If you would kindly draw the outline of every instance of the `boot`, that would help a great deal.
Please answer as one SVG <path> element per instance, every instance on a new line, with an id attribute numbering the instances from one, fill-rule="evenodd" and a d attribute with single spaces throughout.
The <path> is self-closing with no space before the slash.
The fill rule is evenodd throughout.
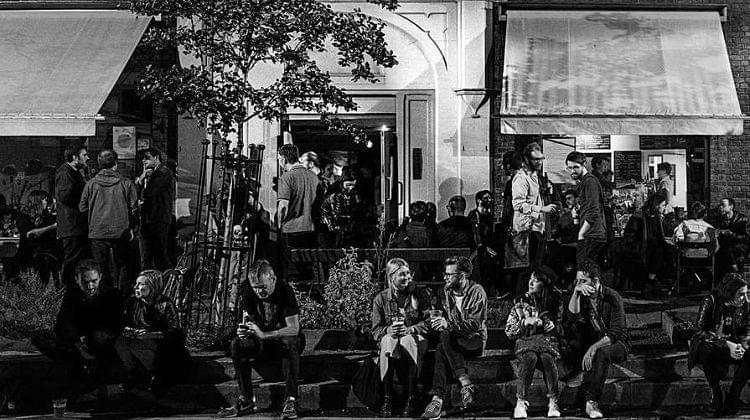
<path id="1" fill-rule="evenodd" d="M 383 401 L 380 412 L 380 416 L 386 418 L 392 417 L 392 399 L 390 394 L 386 394 L 383 398 Z"/>
<path id="2" fill-rule="evenodd" d="M 721 390 L 712 390 L 711 395 L 711 402 L 709 407 L 709 411 L 713 412 L 714 417 L 722 417 L 724 410 L 724 403 L 723 396 Z"/>
<path id="3" fill-rule="evenodd" d="M 402 417 L 407 418 L 411 418 L 414 411 L 414 400 L 412 395 L 411 392 L 405 403 L 405 405 L 402 413 Z"/>

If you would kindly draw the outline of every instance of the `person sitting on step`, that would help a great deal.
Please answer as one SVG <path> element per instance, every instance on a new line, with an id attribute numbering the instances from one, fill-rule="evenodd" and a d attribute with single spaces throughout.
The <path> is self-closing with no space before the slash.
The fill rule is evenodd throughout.
<path id="1" fill-rule="evenodd" d="M 381 412 L 382 417 L 392 417 L 393 376 L 396 372 L 408 395 L 403 412 L 404 417 L 410 417 L 414 407 L 414 396 L 416 392 L 416 381 L 428 343 L 426 336 L 430 330 L 428 322 L 430 296 L 425 289 L 415 287 L 409 265 L 406 261 L 400 258 L 392 258 L 387 263 L 385 269 L 388 287 L 374 298 L 372 310 L 372 336 L 379 343 L 380 351 L 379 361 L 381 377 L 383 381 L 383 401 Z"/>
<path id="2" fill-rule="evenodd" d="M 603 417 L 599 404 L 607 377 L 609 366 L 614 363 L 620 363 L 626 360 L 631 347 L 623 301 L 619 293 L 601 283 L 601 275 L 599 265 L 591 259 L 585 259 L 578 269 L 576 286 L 568 304 L 569 315 L 573 323 L 573 338 L 569 344 L 577 359 L 583 353 L 581 365 L 584 372 L 583 381 L 576 399 L 576 404 L 584 405 L 581 397 L 585 397 L 585 412 L 592 419 Z"/>
<path id="3" fill-rule="evenodd" d="M 466 359 L 480 357 L 483 353 L 487 338 L 487 329 L 486 324 L 488 307 L 486 293 L 482 286 L 470 280 L 473 267 L 469 259 L 465 257 L 451 257 L 445 260 L 443 277 L 445 282 L 439 301 L 444 315 L 431 318 L 431 328 L 439 333 L 439 342 L 435 354 L 435 366 L 431 393 L 432 397 L 421 417 L 425 419 L 437 420 L 441 417 L 446 388 L 450 379 L 457 380 L 461 386 L 460 393 L 464 409 L 473 404 L 475 397 L 475 390 L 468 373 Z"/>
<path id="4" fill-rule="evenodd" d="M 506 333 L 509 339 L 515 340 L 515 353 L 519 361 L 519 370 L 517 386 L 517 401 L 513 418 L 526 418 L 529 404 L 527 398 L 533 379 L 535 369 L 538 365 L 543 372 L 546 383 L 549 401 L 547 417 L 560 417 L 558 402 L 559 393 L 557 361 L 561 356 L 558 338 L 562 335 L 562 324 L 563 306 L 561 295 L 553 285 L 557 280 L 555 273 L 548 267 L 539 267 L 532 271 L 528 285 L 528 292 L 517 298 L 506 323 Z"/>
<path id="5" fill-rule="evenodd" d="M 688 364 L 689 369 L 700 363 L 702 367 L 712 394 L 711 406 L 716 416 L 732 416 L 737 414 L 740 394 L 750 378 L 750 352 L 746 351 L 750 337 L 750 305 L 748 295 L 748 284 L 740 273 L 729 273 L 724 276 L 716 289 L 702 301 L 696 323 L 698 330 L 690 341 Z M 724 401 L 720 381 L 726 374 L 728 366 L 733 363 L 739 363 L 739 367 L 735 372 L 729 392 Z"/>

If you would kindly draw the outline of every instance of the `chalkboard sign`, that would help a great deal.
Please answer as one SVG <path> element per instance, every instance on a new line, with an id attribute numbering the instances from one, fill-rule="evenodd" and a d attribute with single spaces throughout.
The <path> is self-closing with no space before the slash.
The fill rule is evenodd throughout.
<path id="1" fill-rule="evenodd" d="M 639 136 L 640 148 L 643 150 L 670 149 L 684 149 L 689 146 L 689 141 L 691 137 L 687 136 L 645 136 Z"/>
<path id="2" fill-rule="evenodd" d="M 576 137 L 576 150 L 605 150 L 611 148 L 611 141 L 609 135 L 584 135 Z"/>
<path id="3" fill-rule="evenodd" d="M 639 180 L 642 176 L 641 171 L 641 151 L 614 151 L 614 165 L 615 183 L 618 184 L 629 183 L 631 179 Z"/>

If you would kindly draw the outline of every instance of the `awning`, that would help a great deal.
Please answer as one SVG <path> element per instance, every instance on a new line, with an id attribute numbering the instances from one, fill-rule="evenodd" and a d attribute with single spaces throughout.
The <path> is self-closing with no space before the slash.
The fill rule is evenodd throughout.
<path id="1" fill-rule="evenodd" d="M 150 18 L 138 17 L 129 11 L 119 10 L 0 10 L 0 114 L 0 136 L 95 136 L 95 120 L 100 118 L 98 112 L 115 84 L 148 25 Z"/>
<path id="2" fill-rule="evenodd" d="M 737 135 L 743 132 L 743 118 L 736 92 L 718 12 L 633 11 L 629 12 L 575 11 L 509 11 L 507 15 L 503 88 L 500 117 L 502 134 L 549 134 Z"/>

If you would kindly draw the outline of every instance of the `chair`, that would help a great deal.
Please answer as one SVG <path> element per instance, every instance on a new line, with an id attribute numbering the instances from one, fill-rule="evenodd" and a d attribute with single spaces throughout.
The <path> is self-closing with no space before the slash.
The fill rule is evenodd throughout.
<path id="1" fill-rule="evenodd" d="M 716 260 L 716 255 L 715 242 L 712 240 L 708 242 L 693 242 L 679 241 L 674 244 L 677 248 L 676 265 L 676 281 L 672 288 L 673 292 L 676 288 L 676 293 L 679 297 L 682 271 L 686 269 L 696 270 L 701 269 L 709 271 L 711 278 L 711 289 L 714 289 L 714 284 Z M 690 256 L 698 253 L 705 254 L 705 256 Z"/>

